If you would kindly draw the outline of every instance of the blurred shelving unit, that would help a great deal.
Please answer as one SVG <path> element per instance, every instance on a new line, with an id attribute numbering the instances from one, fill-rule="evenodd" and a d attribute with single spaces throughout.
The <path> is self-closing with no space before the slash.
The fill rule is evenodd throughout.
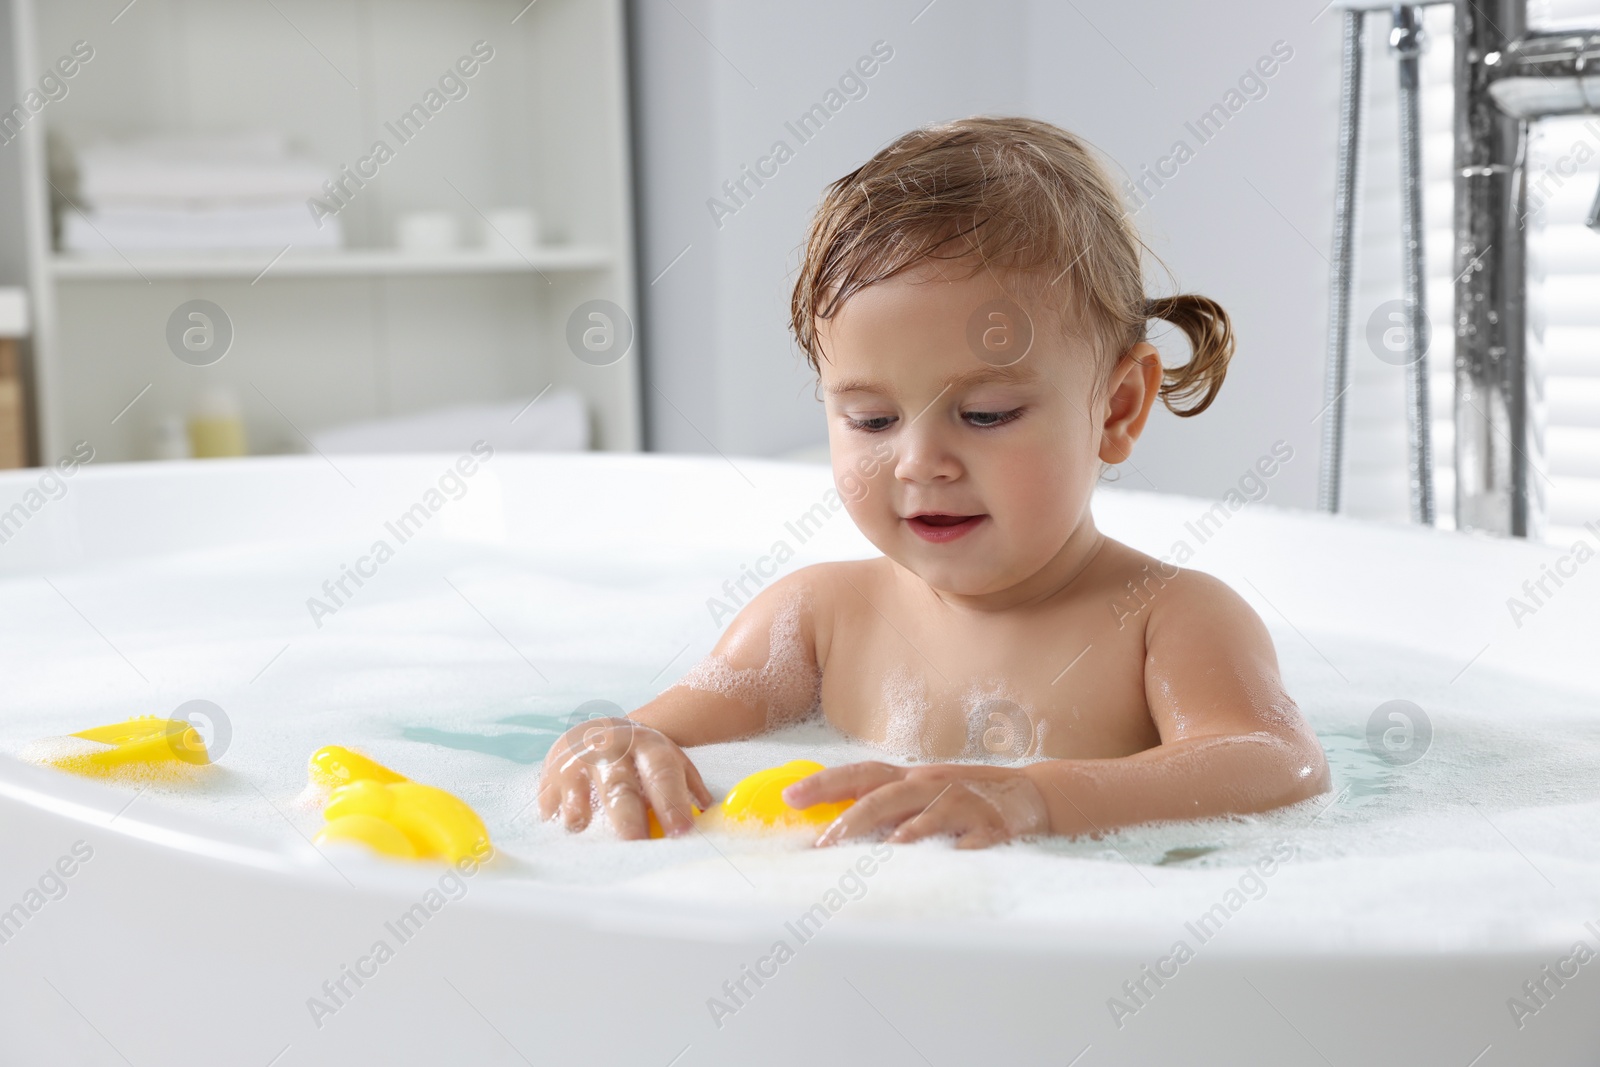
<path id="1" fill-rule="evenodd" d="M 143 459 L 162 416 L 182 415 L 204 387 L 222 383 L 240 397 L 252 452 L 296 451 L 317 428 L 452 405 L 531 397 L 552 383 L 577 388 L 589 405 L 596 449 L 633 450 L 641 446 L 639 345 L 603 367 L 578 359 L 568 346 L 568 319 L 585 302 L 604 298 L 636 319 L 625 24 L 621 0 L 136 0 L 0 0 L 0 124 L 15 102 L 26 120 L 0 143 L 0 283 L 28 287 L 35 317 L 28 364 L 37 456 L 47 461 L 87 439 L 99 461 Z M 59 144 L 173 133 L 204 134 L 263 130 L 280 133 L 334 178 L 385 139 L 394 153 L 340 213 L 345 248 L 88 255 L 57 251 L 53 211 L 72 211 L 53 164 Z M 167 319 L 180 304 L 209 299 L 227 312 L 235 338 L 225 358 L 196 368 L 176 359 L 166 343 Z M 480 41 L 494 54 L 409 140 L 398 144 L 387 125 L 418 103 Z M 450 211 L 465 238 L 460 248 L 416 253 L 394 248 L 395 222 L 412 211 Z M 479 237 L 485 215 L 504 208 L 532 208 L 547 231 L 540 245 L 519 249 Z M 80 40 L 94 49 L 56 97 L 30 112 L 25 97 Z"/>
<path id="2" fill-rule="evenodd" d="M 50 271 L 58 280 L 112 280 L 246 278 L 253 282 L 282 278 L 403 275 L 508 274 L 606 270 L 612 263 L 612 251 L 604 246 L 563 247 L 555 246 L 519 253 L 512 251 L 501 253 L 468 249 L 424 253 L 385 249 L 290 254 L 268 265 L 264 256 L 169 255 L 137 261 L 137 267 L 116 257 L 56 255 L 49 260 Z"/>

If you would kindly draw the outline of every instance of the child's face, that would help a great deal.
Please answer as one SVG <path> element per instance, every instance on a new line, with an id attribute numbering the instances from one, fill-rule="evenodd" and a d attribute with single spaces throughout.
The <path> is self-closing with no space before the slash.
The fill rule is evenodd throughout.
<path id="1" fill-rule="evenodd" d="M 1116 463 L 1125 457 L 1108 432 L 1107 413 L 1128 405 L 1129 395 L 1117 382 L 1131 376 L 1134 394 L 1151 380 L 1148 374 L 1127 374 L 1128 360 L 1120 360 L 1107 394 L 1090 403 L 1095 357 L 1087 340 L 1061 337 L 1047 314 L 1020 294 L 1008 295 L 995 275 L 966 263 L 929 261 L 856 293 L 831 320 L 816 322 L 826 356 L 820 362 L 835 480 L 859 490 L 847 495 L 850 516 L 882 552 L 940 590 L 973 597 L 1008 589 L 1045 570 L 1085 519 L 1102 456 Z M 1023 309 L 1034 327 L 1026 355 L 995 354 L 971 328 L 973 319 L 1015 329 L 1018 324 L 986 318 L 992 301 Z M 917 518 L 926 511 L 973 517 L 950 527 Z M 1136 438 L 1152 397 L 1132 398 Z"/>

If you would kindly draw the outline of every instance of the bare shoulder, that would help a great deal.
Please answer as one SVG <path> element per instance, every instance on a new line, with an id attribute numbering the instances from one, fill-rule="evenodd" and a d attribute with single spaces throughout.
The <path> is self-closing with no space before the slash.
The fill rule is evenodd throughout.
<path id="1" fill-rule="evenodd" d="M 854 587 L 864 590 L 869 586 L 877 586 L 889 576 L 889 562 L 885 556 L 866 559 L 823 562 L 802 568 L 792 573 L 789 578 L 804 576 L 814 590 L 836 594 L 839 590 Z"/>
<path id="2" fill-rule="evenodd" d="M 802 640 L 815 648 L 818 663 L 825 661 L 840 591 L 876 582 L 874 560 L 819 563 L 799 568 L 760 587 L 748 600 L 738 597 L 714 600 L 714 614 L 736 615 L 725 631 L 721 646 L 742 646 L 755 636 L 771 633 L 776 625 L 797 627 Z"/>
<path id="3" fill-rule="evenodd" d="M 1198 617 L 1209 618 L 1215 623 L 1229 624 L 1251 622 L 1265 633 L 1265 628 L 1258 615 L 1241 594 L 1226 582 L 1209 573 L 1199 570 L 1157 563 L 1165 569 L 1170 595 L 1157 604 L 1152 619 L 1152 625 L 1162 618 L 1192 620 Z"/>
<path id="4" fill-rule="evenodd" d="M 1272 637 L 1261 617 L 1239 592 L 1220 579 L 1203 571 L 1165 565 L 1166 584 L 1151 604 L 1145 635 L 1146 702 L 1164 742 L 1206 736 L 1269 736 L 1276 739 L 1304 789 L 1293 800 L 1327 790 L 1329 775 L 1322 746 L 1284 684 Z"/>
<path id="5" fill-rule="evenodd" d="M 1236 647 L 1242 644 L 1256 646 L 1262 643 L 1271 652 L 1270 636 L 1258 614 L 1236 590 L 1213 574 L 1158 559 L 1119 542 L 1108 541 L 1105 575 L 1114 595 L 1113 612 L 1122 626 L 1136 621 L 1143 625 L 1147 645 L 1154 647 L 1173 638 L 1196 640 L 1196 628 L 1210 629 Z"/>
<path id="6" fill-rule="evenodd" d="M 807 605 L 806 609 L 815 637 L 818 665 L 825 665 L 841 606 L 863 601 L 878 601 L 883 581 L 889 578 L 886 558 L 879 557 L 865 560 L 831 561 L 810 565 L 792 572 L 783 579 L 792 594 L 801 596 Z"/>
<path id="7" fill-rule="evenodd" d="M 1178 573 L 1169 586 L 1172 595 L 1155 605 L 1147 631 L 1147 646 L 1153 649 L 1169 649 L 1173 642 L 1182 642 L 1202 649 L 1222 662 L 1252 662 L 1262 671 L 1277 676 L 1277 657 L 1270 634 L 1262 618 L 1242 595 L 1227 583 L 1206 572 L 1185 568 L 1175 568 Z"/>
<path id="8" fill-rule="evenodd" d="M 841 588 L 848 589 L 852 584 L 861 587 L 866 583 L 877 583 L 881 560 L 826 561 L 801 567 L 766 585 L 752 603 L 761 599 L 803 603 L 810 614 L 825 614 Z"/>

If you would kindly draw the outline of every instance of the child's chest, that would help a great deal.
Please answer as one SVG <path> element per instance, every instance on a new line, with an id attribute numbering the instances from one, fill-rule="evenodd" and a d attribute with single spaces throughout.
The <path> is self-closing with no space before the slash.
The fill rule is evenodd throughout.
<path id="1" fill-rule="evenodd" d="M 1054 758 L 1112 758 L 1143 750 L 1161 742 L 1146 703 L 1144 680 L 1144 625 L 1118 625 L 1118 616 L 1105 604 L 1079 603 L 1013 617 L 961 616 L 900 604 L 885 596 L 854 611 L 845 606 L 836 612 L 822 679 L 821 704 L 828 721 L 846 732 L 916 759 L 1049 757 Z"/>

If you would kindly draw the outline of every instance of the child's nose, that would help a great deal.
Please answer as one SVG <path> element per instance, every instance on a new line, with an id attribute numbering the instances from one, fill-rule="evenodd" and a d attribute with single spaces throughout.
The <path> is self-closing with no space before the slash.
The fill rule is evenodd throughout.
<path id="1" fill-rule="evenodd" d="M 917 421 L 931 423 L 923 427 L 915 423 L 902 433 L 896 444 L 897 461 L 895 471 L 897 479 L 914 482 L 928 482 L 953 479 L 959 476 L 962 468 L 958 457 L 930 417 Z"/>

